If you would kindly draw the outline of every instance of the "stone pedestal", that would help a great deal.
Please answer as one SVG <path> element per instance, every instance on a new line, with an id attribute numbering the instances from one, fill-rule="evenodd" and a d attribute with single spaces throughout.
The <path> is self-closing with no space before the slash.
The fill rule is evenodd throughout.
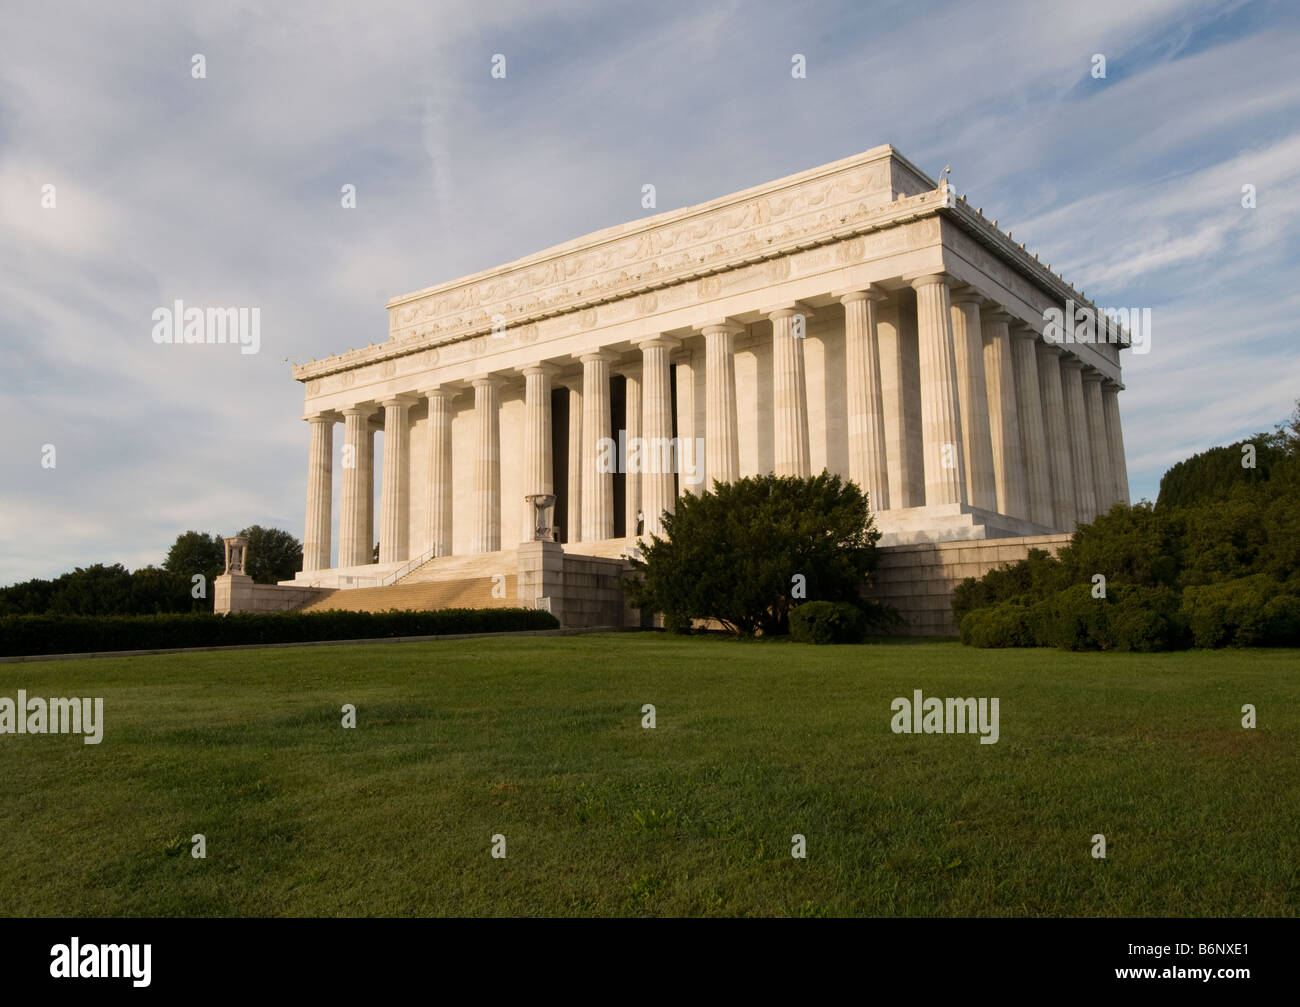
<path id="1" fill-rule="evenodd" d="M 218 576 L 214 582 L 214 613 L 219 614 L 228 614 L 234 612 L 249 611 L 253 609 L 254 582 L 252 577 L 241 573 L 227 573 Z"/>
<path id="2" fill-rule="evenodd" d="M 564 625 L 566 616 L 563 610 L 564 550 L 559 543 L 548 541 L 532 541 L 520 544 L 517 553 L 518 572 L 517 581 L 517 601 L 520 608 L 549 610 Z"/>

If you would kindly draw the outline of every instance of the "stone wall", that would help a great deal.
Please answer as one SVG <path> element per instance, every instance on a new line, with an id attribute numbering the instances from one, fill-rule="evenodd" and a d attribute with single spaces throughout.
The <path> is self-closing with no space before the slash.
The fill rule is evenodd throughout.
<path id="1" fill-rule="evenodd" d="M 332 589 L 309 587 L 295 587 L 266 584 L 256 584 L 246 575 L 223 574 L 214 581 L 214 610 L 216 614 L 227 614 L 231 612 L 260 612 L 293 611 L 330 594 Z"/>
<path id="2" fill-rule="evenodd" d="M 529 542 L 520 546 L 518 552 L 518 604 L 522 607 L 546 609 L 558 618 L 564 627 L 621 626 L 639 626 L 639 613 L 626 606 L 620 582 L 630 565 L 620 558 L 584 555 L 566 551 L 561 545 L 551 542 Z"/>
<path id="3" fill-rule="evenodd" d="M 958 633 L 952 617 L 951 601 L 954 588 L 967 577 L 979 577 L 991 570 L 1025 559 L 1030 549 L 1035 548 L 1054 554 L 1071 539 L 1069 533 L 1025 537 L 915 544 L 880 548 L 874 586 L 866 595 L 895 607 L 908 625 L 902 632 L 912 635 L 954 636 Z"/>

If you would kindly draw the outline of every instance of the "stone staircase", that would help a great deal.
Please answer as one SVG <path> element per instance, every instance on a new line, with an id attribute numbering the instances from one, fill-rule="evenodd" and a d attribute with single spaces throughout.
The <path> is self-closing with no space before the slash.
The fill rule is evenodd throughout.
<path id="1" fill-rule="evenodd" d="M 409 578 L 389 586 L 333 591 L 328 595 L 303 607 L 301 611 L 310 612 L 333 611 L 357 611 L 380 612 L 392 610 L 431 610 L 451 608 L 496 608 L 517 606 L 517 573 L 505 573 L 503 597 L 493 597 L 493 576 L 467 577 L 435 581 L 429 580 L 412 582 Z"/>

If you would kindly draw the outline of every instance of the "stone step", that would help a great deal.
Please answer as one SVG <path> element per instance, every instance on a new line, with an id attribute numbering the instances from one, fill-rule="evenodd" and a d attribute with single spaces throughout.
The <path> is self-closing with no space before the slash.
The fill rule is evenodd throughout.
<path id="1" fill-rule="evenodd" d="M 333 611 L 354 611 L 381 612 L 393 610 L 407 610 L 428 611 L 451 608 L 490 608 L 517 607 L 517 575 L 507 574 L 504 583 L 504 598 L 493 596 L 494 580 L 490 577 L 467 578 L 421 583 L 402 583 L 388 586 L 337 591 L 304 607 L 301 611 L 310 612 Z"/>

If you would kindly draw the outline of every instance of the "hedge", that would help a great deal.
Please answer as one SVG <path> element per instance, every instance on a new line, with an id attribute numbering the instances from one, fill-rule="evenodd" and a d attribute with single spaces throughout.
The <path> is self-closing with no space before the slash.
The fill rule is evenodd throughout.
<path id="1" fill-rule="evenodd" d="M 221 616 L 204 613 L 169 614 L 152 616 L 11 616 L 0 618 L 0 656 L 12 656 L 303 642 L 558 629 L 558 620 L 548 612 L 515 608 L 427 610 L 423 611 L 284 613 L 244 613 Z"/>
<path id="2" fill-rule="evenodd" d="M 1185 646 L 1187 634 L 1177 594 L 1169 588 L 1111 584 L 1104 599 L 1093 598 L 1091 585 L 1075 585 L 1036 602 L 1029 594 L 966 613 L 959 626 L 962 643 L 979 647 L 1055 647 L 1068 650 L 1160 651 Z"/>

